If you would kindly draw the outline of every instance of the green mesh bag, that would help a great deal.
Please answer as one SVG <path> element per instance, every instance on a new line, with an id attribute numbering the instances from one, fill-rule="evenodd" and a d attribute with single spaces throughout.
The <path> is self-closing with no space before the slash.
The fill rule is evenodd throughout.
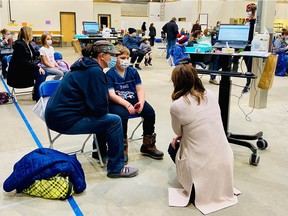
<path id="1" fill-rule="evenodd" d="M 33 196 L 42 197 L 46 199 L 57 199 L 64 200 L 66 199 L 74 193 L 73 186 L 73 185 L 69 180 L 69 176 L 68 176 L 61 174 L 57 174 L 57 175 L 48 179 L 37 180 L 30 186 L 22 191 L 24 193 Z"/>

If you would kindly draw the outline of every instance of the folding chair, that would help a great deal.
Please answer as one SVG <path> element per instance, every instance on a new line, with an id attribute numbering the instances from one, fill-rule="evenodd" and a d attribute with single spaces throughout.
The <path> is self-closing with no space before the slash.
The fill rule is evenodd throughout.
<path id="1" fill-rule="evenodd" d="M 29 95 L 33 93 L 33 90 L 21 91 L 16 92 L 16 88 L 14 87 L 13 86 L 11 92 L 13 97 L 15 101 L 16 103 L 17 101 L 17 97 L 15 96 L 19 95 L 17 96 L 25 95 Z M 9 55 L 8 57 L 7 55 L 7 69 L 8 71 L 9 64 L 11 60 L 12 56 L 13 55 Z M 32 87 L 34 86 L 29 86 L 26 88 Z"/>
<path id="2" fill-rule="evenodd" d="M 155 41 L 156 44 L 163 44 L 159 46 L 157 46 L 158 52 L 156 53 L 156 57 L 160 57 L 160 58 L 165 54 L 166 54 L 167 47 L 166 46 L 161 38 L 156 38 Z"/>
<path id="3" fill-rule="evenodd" d="M 65 66 L 66 69 L 67 67 L 67 70 L 70 70 L 70 68 L 67 62 L 63 60 L 63 57 L 61 53 L 59 52 L 54 52 L 54 58 L 57 63 L 60 67 Z"/>
<path id="4" fill-rule="evenodd" d="M 132 140 L 133 140 L 133 138 L 134 134 L 136 131 L 140 126 L 143 122 L 143 118 L 140 116 L 136 114 L 132 114 L 134 115 L 130 115 L 129 118 L 129 119 L 140 118 L 141 118 L 141 120 L 138 124 L 134 129 L 132 132 L 131 136 L 127 139 Z M 138 139 L 134 139 L 135 140 L 140 139 L 142 138 L 136 138 Z"/>
<path id="5" fill-rule="evenodd" d="M 58 87 L 61 81 L 59 80 L 53 80 L 49 81 L 46 81 L 41 84 L 39 88 L 40 100 L 43 110 L 45 110 L 47 103 L 49 98 Z M 63 134 L 59 133 L 56 136 L 52 137 L 51 131 L 46 125 L 49 141 L 50 146 L 48 147 L 53 149 L 54 147 L 53 145 L 56 140 Z M 100 165 L 102 168 L 104 165 L 99 148 L 99 143 L 98 145 L 96 134 L 93 134 L 93 137 L 95 142 L 96 149 L 95 149 L 91 151 L 89 153 L 94 152 L 96 152 L 97 151 L 99 159 Z M 69 154 L 84 153 L 84 151 L 85 146 L 92 134 L 89 134 L 82 145 L 81 149 L 69 153 Z M 44 117 L 43 120 L 45 121 Z M 85 152 L 86 153 L 88 153 L 89 152 Z"/>

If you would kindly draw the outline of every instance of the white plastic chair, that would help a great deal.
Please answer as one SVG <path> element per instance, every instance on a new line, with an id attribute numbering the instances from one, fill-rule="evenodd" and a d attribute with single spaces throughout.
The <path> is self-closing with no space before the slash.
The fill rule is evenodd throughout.
<path id="1" fill-rule="evenodd" d="M 61 81 L 59 80 L 52 80 L 50 81 L 46 81 L 41 84 L 39 88 L 39 90 L 40 98 L 39 103 L 41 103 L 42 109 L 43 114 L 42 112 L 41 118 L 45 121 L 44 114 L 47 103 L 49 98 L 58 87 Z M 49 144 L 50 144 L 49 148 L 54 148 L 54 142 L 63 134 L 59 133 L 53 137 L 51 133 L 51 129 L 49 129 L 46 124 L 46 126 L 49 140 Z M 98 145 L 96 134 L 93 134 L 93 136 L 95 143 L 96 149 L 93 150 L 85 153 L 88 153 L 97 152 L 99 158 L 100 166 L 103 167 L 104 165 L 99 148 L 99 143 Z M 90 138 L 92 134 L 90 134 L 89 134 L 82 145 L 82 146 L 79 150 L 71 152 L 68 154 L 84 153 L 84 150 L 85 146 L 87 142 Z"/>

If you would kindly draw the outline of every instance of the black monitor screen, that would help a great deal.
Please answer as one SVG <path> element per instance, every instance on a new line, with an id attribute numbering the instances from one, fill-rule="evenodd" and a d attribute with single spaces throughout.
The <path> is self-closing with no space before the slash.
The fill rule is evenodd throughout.
<path id="1" fill-rule="evenodd" d="M 99 26 L 98 22 L 91 22 L 85 21 L 84 20 L 83 25 L 84 34 L 94 34 L 99 33 Z"/>

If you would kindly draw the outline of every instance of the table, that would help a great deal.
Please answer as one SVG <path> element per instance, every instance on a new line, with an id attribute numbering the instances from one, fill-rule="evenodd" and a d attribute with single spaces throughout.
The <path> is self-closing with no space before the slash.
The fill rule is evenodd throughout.
<path id="1" fill-rule="evenodd" d="M 53 42 L 57 42 L 57 44 L 59 40 L 59 47 L 62 47 L 62 39 L 63 35 L 57 34 L 53 34 L 51 35 L 52 37 L 52 41 L 54 37 L 55 38 L 58 38 Z M 39 34 L 33 34 L 33 38 L 36 44 L 38 45 L 42 45 L 41 40 L 41 36 L 43 35 Z"/>
<path id="2" fill-rule="evenodd" d="M 253 74 L 245 74 L 237 72 L 225 71 L 218 71 L 198 69 L 197 72 L 201 74 L 213 74 L 220 75 L 221 79 L 219 89 L 219 93 L 218 102 L 220 107 L 221 113 L 222 123 L 227 136 L 228 142 L 250 148 L 252 152 L 249 160 L 249 164 L 257 166 L 259 162 L 260 158 L 257 154 L 257 148 L 251 143 L 243 140 L 257 140 L 257 147 L 262 150 L 268 148 L 268 142 L 262 138 L 264 133 L 261 131 L 253 135 L 234 134 L 229 132 L 228 128 L 229 114 L 230 94 L 231 88 L 231 77 L 246 78 L 256 79 L 258 77 Z M 265 59 L 271 54 L 267 53 L 254 53 L 250 52 L 248 53 L 244 52 L 239 54 L 221 53 L 202 53 L 204 55 L 220 55 L 229 57 L 236 56 L 250 56 L 256 58 Z M 201 53 L 193 53 L 189 52 L 191 59 L 194 54 L 200 55 Z"/>
<path id="3" fill-rule="evenodd" d="M 107 37 L 109 38 L 105 37 L 81 37 L 77 38 L 80 43 L 80 44 L 82 48 L 82 45 L 86 46 L 88 44 L 92 44 L 99 40 L 104 40 L 115 41 L 114 44 L 116 44 L 120 39 L 121 41 L 122 37 Z"/>

